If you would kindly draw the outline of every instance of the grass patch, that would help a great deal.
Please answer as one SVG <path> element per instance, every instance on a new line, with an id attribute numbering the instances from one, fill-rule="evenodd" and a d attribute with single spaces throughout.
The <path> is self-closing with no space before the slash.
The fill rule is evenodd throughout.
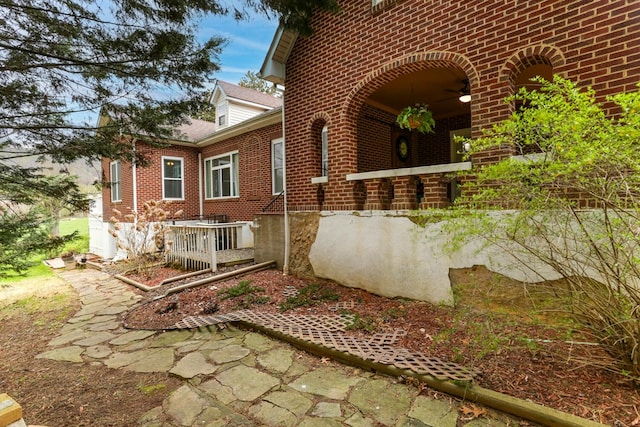
<path id="1" fill-rule="evenodd" d="M 19 311 L 31 314 L 37 314 L 37 313 L 54 311 L 69 306 L 71 297 L 70 295 L 65 293 L 66 294 L 56 294 L 48 297 L 36 296 L 32 296 L 18 300 L 1 311 Z"/>
<path id="2" fill-rule="evenodd" d="M 344 328 L 347 330 L 360 330 L 365 331 L 369 333 L 374 333 L 378 328 L 376 320 L 372 317 L 368 315 L 360 316 L 362 315 L 355 313 L 357 314 L 348 314 L 352 317 L 352 321 Z"/>
<path id="3" fill-rule="evenodd" d="M 238 285 L 220 291 L 218 294 L 221 300 L 229 299 L 247 295 L 259 292 L 264 292 L 264 289 L 259 287 L 255 287 L 251 285 L 251 281 L 244 280 L 240 282 L 239 281 Z"/>
<path id="4" fill-rule="evenodd" d="M 137 384 L 137 389 L 145 395 L 150 395 L 154 393 L 165 389 L 166 388 L 166 384 L 152 384 L 154 385 Z"/>
<path id="5" fill-rule="evenodd" d="M 266 296 L 259 296 L 255 294 L 266 291 L 262 288 L 251 285 L 251 281 L 243 280 L 233 287 L 220 291 L 218 294 L 221 300 L 230 299 L 237 299 L 236 304 L 236 309 L 247 309 L 254 305 L 261 304 L 265 304 L 270 301 L 270 297 Z"/>
<path id="6" fill-rule="evenodd" d="M 87 253 L 89 250 L 89 235 L 88 218 L 73 218 L 60 221 L 60 235 L 67 235 L 77 231 L 78 235 L 77 239 L 66 244 L 58 253 L 42 254 L 35 254 L 27 260 L 33 265 L 21 274 L 15 273 L 9 273 L 4 277 L 0 277 L 0 284 L 18 282 L 27 279 L 41 277 L 41 278 L 50 277 L 54 275 L 53 271 L 47 266 L 43 264 L 44 260 L 58 256 L 60 252 L 71 251 L 78 253 Z"/>
<path id="7" fill-rule="evenodd" d="M 299 307 L 316 305 L 328 301 L 336 301 L 339 299 L 339 295 L 334 292 L 330 289 L 326 288 L 321 285 L 316 283 L 312 283 L 299 290 L 297 295 L 287 298 L 279 307 L 281 312 L 283 312 L 294 309 Z"/>
<path id="8" fill-rule="evenodd" d="M 52 330 L 59 329 L 76 308 L 73 300 L 74 296 L 69 293 L 56 293 L 48 296 L 33 295 L 18 299 L 3 307 L 0 300 L 0 321 L 16 316 L 20 316 L 27 315 L 34 319 L 31 327 L 41 329 Z"/>

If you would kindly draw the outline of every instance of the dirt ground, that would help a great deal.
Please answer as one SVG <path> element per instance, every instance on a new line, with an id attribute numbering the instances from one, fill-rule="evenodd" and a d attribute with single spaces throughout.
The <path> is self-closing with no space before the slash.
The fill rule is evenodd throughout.
<path id="1" fill-rule="evenodd" d="M 24 419 L 27 423 L 57 427 L 70 426 L 113 427 L 132 426 L 131 420 L 137 419 L 149 410 L 159 405 L 167 395 L 178 387 L 180 381 L 165 374 L 142 374 L 96 366 L 41 359 L 35 359 L 36 355 L 47 350 L 46 344 L 58 334 L 60 328 L 79 308 L 78 298 L 74 291 L 58 278 L 51 278 L 44 281 L 0 285 L 0 393 L 7 393 L 22 406 Z"/>
<path id="2" fill-rule="evenodd" d="M 347 333 L 361 335 L 400 329 L 407 333 L 398 345 L 481 370 L 476 382 L 481 386 L 616 427 L 640 425 L 640 389 L 625 377 L 605 369 L 614 363 L 600 346 L 592 345 L 594 340 L 574 327 L 574 323 L 553 311 L 553 305 L 546 291 L 551 284 L 541 284 L 537 288 L 501 277 L 481 267 L 450 272 L 457 303 L 455 308 L 399 299 L 385 298 L 325 281 L 311 281 L 283 275 L 279 270 L 269 270 L 230 280 L 202 286 L 154 301 L 151 298 L 182 282 L 171 283 L 151 292 L 145 303 L 129 313 L 126 322 L 129 327 L 166 328 L 189 315 L 219 314 L 241 309 L 249 309 L 267 312 L 280 312 L 288 301 L 283 290 L 296 288 L 299 292 L 298 302 L 310 303 L 287 311 L 287 313 L 332 314 L 336 302 L 354 302 L 353 307 L 340 312 L 356 317 L 356 327 Z M 149 283 L 155 283 L 178 272 L 157 270 Z M 322 286 L 311 293 L 305 293 L 315 284 Z"/>
<path id="3" fill-rule="evenodd" d="M 587 359 L 607 360 L 607 355 L 600 347 L 586 344 L 590 339 L 561 318 L 547 314 L 544 298 L 535 298 L 533 289 L 524 289 L 522 284 L 499 277 L 480 267 L 450 273 L 457 300 L 455 308 L 405 300 L 384 298 L 324 281 L 310 281 L 284 275 L 278 270 L 267 270 L 223 282 L 202 286 L 151 302 L 152 298 L 167 289 L 160 288 L 147 294 L 145 302 L 130 312 L 126 320 L 129 327 L 164 328 L 189 315 L 227 312 L 240 309 L 280 311 L 283 304 L 290 303 L 283 290 L 298 290 L 298 304 L 310 304 L 291 309 L 286 313 L 336 314 L 328 309 L 337 302 L 354 302 L 353 307 L 342 311 L 357 318 L 356 327 L 348 333 L 363 335 L 402 328 L 407 334 L 400 345 L 480 370 L 479 385 L 520 398 L 526 399 L 589 419 L 618 427 L 640 425 L 640 391 L 624 377 L 587 363 Z M 179 381 L 164 374 L 139 374 L 95 366 L 35 359 L 37 354 L 46 350 L 46 344 L 79 306 L 77 296 L 68 286 L 59 282 L 52 286 L 37 284 L 28 287 L 5 285 L 0 291 L 0 392 L 7 392 L 23 406 L 27 423 L 55 426 L 128 426 L 124 418 L 135 419 L 162 402 L 165 397 L 178 386 Z M 181 272 L 159 267 L 145 283 L 152 285 Z M 180 282 L 164 285 L 171 288 Z"/>

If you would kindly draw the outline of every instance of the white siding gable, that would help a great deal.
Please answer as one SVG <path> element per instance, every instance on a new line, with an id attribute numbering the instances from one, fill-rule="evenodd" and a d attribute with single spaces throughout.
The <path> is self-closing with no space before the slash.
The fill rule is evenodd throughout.
<path id="1" fill-rule="evenodd" d="M 246 105 L 232 104 L 230 102 L 228 112 L 229 125 L 233 125 L 239 123 L 257 115 L 267 111 L 267 109 L 248 106 Z"/>
<path id="2" fill-rule="evenodd" d="M 214 89 L 211 100 L 216 110 L 216 122 L 218 131 L 227 127 L 236 125 L 281 105 L 281 100 L 269 95 L 228 83 L 219 81 Z"/>

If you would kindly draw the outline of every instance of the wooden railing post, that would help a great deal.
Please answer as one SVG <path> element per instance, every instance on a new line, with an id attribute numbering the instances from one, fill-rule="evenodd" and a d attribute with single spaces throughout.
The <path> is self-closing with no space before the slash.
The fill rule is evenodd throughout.
<path id="1" fill-rule="evenodd" d="M 207 228 L 208 240 L 208 248 L 210 256 L 210 261 L 211 271 L 213 272 L 217 271 L 217 264 L 216 241 L 216 233 L 214 228 Z"/>

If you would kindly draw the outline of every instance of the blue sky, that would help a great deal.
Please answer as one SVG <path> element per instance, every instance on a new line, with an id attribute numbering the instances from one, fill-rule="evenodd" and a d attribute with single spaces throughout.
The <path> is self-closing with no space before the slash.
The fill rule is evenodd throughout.
<path id="1" fill-rule="evenodd" d="M 214 77 L 218 79 L 232 83 L 236 83 L 250 70 L 255 72 L 259 71 L 272 40 L 278 24 L 276 19 L 269 20 L 261 15 L 254 15 L 250 20 L 236 21 L 230 16 L 217 16 L 209 17 L 201 22 L 199 34 L 203 40 L 213 36 L 220 36 L 228 39 L 228 43 L 224 46 L 220 59 L 221 70 Z"/>

